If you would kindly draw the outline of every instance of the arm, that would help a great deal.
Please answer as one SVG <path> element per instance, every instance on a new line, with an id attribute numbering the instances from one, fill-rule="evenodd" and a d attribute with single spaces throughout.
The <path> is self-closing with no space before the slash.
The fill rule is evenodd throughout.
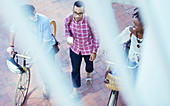
<path id="1" fill-rule="evenodd" d="M 14 50 L 14 37 L 15 33 L 13 29 L 13 25 L 11 28 L 10 35 L 10 41 L 8 49 L 7 47 L 7 51 L 9 54 L 13 54 Z"/>
<path id="2" fill-rule="evenodd" d="M 128 41 L 130 38 L 131 31 L 130 30 L 131 27 L 129 27 L 131 26 L 127 27 L 116 37 L 116 41 L 118 44 L 122 44 Z"/>
<path id="3" fill-rule="evenodd" d="M 13 46 L 14 46 L 14 33 L 12 32 L 10 32 L 10 44 L 8 45 Z"/>
<path id="4" fill-rule="evenodd" d="M 92 42 L 93 44 L 93 48 L 92 53 L 90 57 L 90 61 L 94 61 L 97 55 L 97 51 L 99 47 L 99 41 L 98 37 L 95 26 L 94 25 L 93 23 L 90 19 L 88 20 L 90 24 L 89 25 L 90 29 L 91 27 L 91 31 L 90 31 L 92 34 L 92 38 L 93 38 Z"/>
<path id="5" fill-rule="evenodd" d="M 43 27 L 43 33 L 42 38 L 43 36 L 43 43 L 42 41 L 43 47 L 44 48 L 50 47 L 48 46 L 50 45 L 54 45 L 55 44 L 55 40 L 53 40 L 53 36 L 51 34 L 51 30 L 50 23 L 49 19 L 47 19 L 44 24 Z"/>
<path id="6" fill-rule="evenodd" d="M 69 22 L 70 17 L 66 18 L 65 19 L 65 23 L 64 21 L 65 27 L 65 36 L 66 38 L 71 37 L 70 31 Z"/>
<path id="7" fill-rule="evenodd" d="M 69 37 L 71 37 L 70 28 L 69 24 L 70 20 L 70 16 L 67 18 L 65 18 L 65 23 L 64 21 L 65 25 L 65 35 L 66 39 Z M 72 45 L 72 43 L 70 43 L 67 41 L 68 46 L 69 45 Z"/>

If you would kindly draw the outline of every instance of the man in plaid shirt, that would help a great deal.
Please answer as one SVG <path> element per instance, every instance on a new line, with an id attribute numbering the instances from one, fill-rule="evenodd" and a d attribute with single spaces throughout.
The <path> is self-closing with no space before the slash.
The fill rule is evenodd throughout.
<path id="1" fill-rule="evenodd" d="M 67 42 L 69 46 L 70 44 L 70 55 L 72 66 L 72 77 L 73 85 L 74 89 L 73 90 L 72 97 L 76 95 L 77 95 L 77 91 L 80 86 L 81 86 L 80 69 L 82 58 L 83 57 L 85 61 L 86 65 L 86 69 L 87 75 L 86 82 L 87 86 L 90 86 L 92 84 L 92 80 L 91 71 L 92 73 L 94 69 L 93 66 L 93 61 L 95 60 L 97 51 L 99 47 L 99 43 L 95 32 L 94 28 L 91 23 L 89 25 L 89 21 L 86 15 L 84 15 L 84 11 L 85 7 L 83 2 L 81 1 L 76 1 L 73 6 L 73 14 L 65 18 L 65 37 L 67 38 Z M 74 40 L 71 43 L 69 40 L 70 38 Z"/>

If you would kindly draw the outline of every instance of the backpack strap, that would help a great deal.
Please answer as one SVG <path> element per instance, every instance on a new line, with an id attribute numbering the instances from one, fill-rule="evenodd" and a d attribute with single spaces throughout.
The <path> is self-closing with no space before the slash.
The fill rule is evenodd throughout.
<path id="1" fill-rule="evenodd" d="M 70 16 L 69 25 L 68 23 L 69 27 L 73 19 L 73 15 Z"/>

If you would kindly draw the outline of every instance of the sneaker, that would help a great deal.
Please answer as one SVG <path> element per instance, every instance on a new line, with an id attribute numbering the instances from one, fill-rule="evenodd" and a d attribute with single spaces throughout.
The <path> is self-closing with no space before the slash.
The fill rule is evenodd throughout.
<path id="1" fill-rule="evenodd" d="M 87 79 L 86 77 L 86 84 L 88 87 L 92 85 L 92 77 L 88 77 Z"/>
<path id="2" fill-rule="evenodd" d="M 71 98 L 78 98 L 78 93 L 73 93 L 68 97 Z"/>

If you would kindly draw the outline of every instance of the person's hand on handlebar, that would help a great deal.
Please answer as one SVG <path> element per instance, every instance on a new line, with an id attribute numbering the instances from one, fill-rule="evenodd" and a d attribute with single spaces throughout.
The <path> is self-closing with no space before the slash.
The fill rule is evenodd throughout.
<path id="1" fill-rule="evenodd" d="M 14 53 L 14 46 L 10 46 L 7 48 L 7 52 L 11 55 L 15 54 Z"/>

